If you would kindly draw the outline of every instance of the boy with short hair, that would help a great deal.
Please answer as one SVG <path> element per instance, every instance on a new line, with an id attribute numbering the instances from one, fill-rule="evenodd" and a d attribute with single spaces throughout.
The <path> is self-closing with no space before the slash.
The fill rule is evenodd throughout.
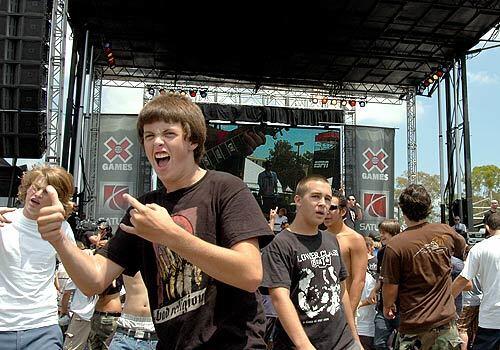
<path id="1" fill-rule="evenodd" d="M 60 234 L 58 225 L 60 206 L 56 198 L 39 220 L 40 232 L 57 250 L 69 274 L 80 289 L 88 295 L 99 293 L 124 271 L 131 276 L 140 271 L 148 291 L 150 307 L 158 338 L 158 349 L 265 349 L 264 335 L 265 327 L 261 298 L 256 292 L 262 278 L 262 269 L 259 245 L 264 244 L 273 236 L 254 197 L 242 180 L 226 173 L 203 170 L 199 164 L 204 152 L 206 133 L 205 119 L 199 107 L 187 97 L 176 94 L 168 94 L 155 97 L 140 112 L 137 124 L 138 135 L 147 157 L 165 188 L 147 193 L 138 200 L 128 195 L 124 195 L 131 206 L 124 217 L 116 234 L 95 256 L 90 257 L 69 246 Z"/>
<path id="2" fill-rule="evenodd" d="M 263 251 L 264 278 L 262 283 L 263 287 L 267 287 L 278 316 L 278 322 L 274 339 L 274 349 L 278 350 L 295 348 L 300 349 L 359 349 L 359 340 L 356 333 L 348 295 L 345 286 L 346 270 L 341 258 L 340 249 L 335 236 L 318 230 L 318 226 L 323 223 L 328 210 L 338 210 L 338 206 L 331 206 L 332 196 L 331 187 L 325 178 L 314 175 L 303 179 L 298 183 L 294 199 L 297 207 L 297 214 L 291 225 L 280 233 L 275 238 Z"/>

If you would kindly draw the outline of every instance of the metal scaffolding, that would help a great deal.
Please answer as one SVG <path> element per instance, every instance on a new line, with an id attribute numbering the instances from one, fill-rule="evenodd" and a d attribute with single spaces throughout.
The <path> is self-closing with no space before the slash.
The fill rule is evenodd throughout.
<path id="1" fill-rule="evenodd" d="M 96 213 L 96 193 L 98 157 L 98 143 L 101 108 L 102 84 L 102 67 L 97 67 L 94 69 L 93 80 L 93 91 L 91 111 L 92 109 L 89 144 L 89 158 L 87 163 L 88 175 L 88 187 L 86 203 L 84 211 L 88 218 L 94 218 Z"/>
<path id="2" fill-rule="evenodd" d="M 416 121 L 417 123 L 416 104 L 416 95 L 414 89 L 408 89 L 406 96 L 407 108 L 407 151 L 408 173 L 408 183 L 411 184 L 418 182 L 417 175 L 417 139 L 416 134 L 417 130 Z"/>
<path id="3" fill-rule="evenodd" d="M 354 193 L 357 191 L 356 184 L 356 164 L 355 160 L 356 150 L 356 115 L 355 110 L 354 112 L 346 113 L 344 131 L 343 135 L 344 153 L 343 151 L 344 156 L 342 164 L 343 164 L 343 174 L 344 184 L 343 182 L 344 191 L 346 195 Z"/>
<path id="4" fill-rule="evenodd" d="M 260 87 L 241 83 L 231 86 L 214 82 L 201 83 L 194 81 L 181 81 L 154 79 L 149 79 L 138 82 L 130 80 L 122 81 L 103 77 L 103 86 L 112 87 L 123 87 L 151 89 L 154 93 L 144 97 L 149 100 L 161 89 L 178 91 L 185 90 L 207 91 L 207 98 L 201 98 L 198 94 L 194 101 L 199 102 L 261 105 L 283 107 L 314 108 L 327 108 L 340 109 L 340 100 L 354 100 L 359 102 L 397 105 L 401 105 L 407 90 L 403 90 L 399 87 L 380 86 L 376 84 L 363 84 L 345 83 L 339 88 L 311 89 L 287 87 Z M 325 105 L 320 102 L 325 97 L 329 100 Z M 369 93 L 365 91 L 371 89 Z"/>
<path id="5" fill-rule="evenodd" d="M 61 160 L 61 151 L 62 143 L 61 143 L 64 97 L 64 74 L 66 47 L 67 19 L 67 0 L 56 0 L 53 4 L 51 23 L 51 28 L 49 52 L 48 78 L 47 89 L 47 149 L 45 157 L 46 162 L 51 163 L 60 164 Z"/>

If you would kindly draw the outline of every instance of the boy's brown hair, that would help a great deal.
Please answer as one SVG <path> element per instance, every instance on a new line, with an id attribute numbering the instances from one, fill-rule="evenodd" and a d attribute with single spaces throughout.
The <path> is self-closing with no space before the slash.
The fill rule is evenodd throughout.
<path id="1" fill-rule="evenodd" d="M 387 219 L 379 223 L 378 227 L 379 231 L 383 231 L 388 233 L 392 236 L 394 236 L 399 233 L 400 233 L 401 229 L 401 227 L 398 221 L 394 219 Z"/>
<path id="2" fill-rule="evenodd" d="M 421 185 L 412 184 L 405 188 L 399 197 L 399 205 L 404 215 L 413 222 L 417 222 L 426 218 L 430 215 L 432 207 L 432 203 L 431 198 L 429 194 L 425 188 Z"/>
<path id="3" fill-rule="evenodd" d="M 143 145 L 144 125 L 160 121 L 168 123 L 180 123 L 185 135 L 185 139 L 197 145 L 194 151 L 194 160 L 198 165 L 205 152 L 205 143 L 207 135 L 205 120 L 201 109 L 187 97 L 179 94 L 167 93 L 168 94 L 158 96 L 153 99 L 144 106 L 139 114 L 137 125 L 137 130 L 140 143 Z"/>
<path id="4" fill-rule="evenodd" d="M 295 195 L 302 197 L 307 193 L 308 187 L 308 183 L 314 181 L 318 181 L 323 182 L 329 184 L 328 180 L 323 176 L 321 175 L 310 175 L 301 179 L 298 183 L 296 187 Z"/>

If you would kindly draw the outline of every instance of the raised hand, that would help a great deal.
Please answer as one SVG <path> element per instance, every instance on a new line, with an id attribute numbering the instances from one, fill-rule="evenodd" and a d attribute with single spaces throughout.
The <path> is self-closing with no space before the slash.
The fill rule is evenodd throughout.
<path id="1" fill-rule="evenodd" d="M 121 222 L 120 227 L 123 231 L 140 236 L 141 237 L 152 242 L 164 244 L 168 243 L 168 239 L 175 235 L 175 230 L 179 228 L 166 209 L 156 204 L 143 204 L 130 195 L 124 193 L 124 197 L 133 208 L 130 210 L 130 220 L 133 226 L 129 226 L 122 223 Z"/>
<path id="2" fill-rule="evenodd" d="M 39 216 L 37 220 L 38 228 L 42 238 L 52 244 L 58 243 L 65 237 L 61 231 L 62 222 L 65 220 L 65 211 L 63 206 L 59 199 L 56 191 L 52 185 L 47 185 L 46 191 L 50 199 L 50 205 L 40 209 Z"/>
<path id="3" fill-rule="evenodd" d="M 276 209 L 270 209 L 270 211 L 269 216 L 270 220 L 274 220 L 276 216 L 278 211 L 278 207 L 274 208 Z"/>
<path id="4" fill-rule="evenodd" d="M 264 133 L 260 131 L 247 130 L 243 132 L 242 137 L 245 143 L 245 150 L 246 155 L 249 155 L 253 153 L 256 148 L 264 144 L 265 144 L 266 139 Z"/>
<path id="5" fill-rule="evenodd" d="M 6 225 L 4 224 L 8 224 L 12 222 L 8 220 L 8 219 L 3 216 L 3 214 L 17 210 L 14 208 L 0 207 L 0 227 L 2 227 Z"/>

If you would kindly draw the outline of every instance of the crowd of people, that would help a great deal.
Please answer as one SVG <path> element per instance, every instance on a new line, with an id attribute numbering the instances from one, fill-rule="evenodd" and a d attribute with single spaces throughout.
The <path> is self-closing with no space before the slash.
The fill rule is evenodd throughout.
<path id="1" fill-rule="evenodd" d="M 163 186 L 138 198 L 123 195 L 130 206 L 117 230 L 109 239 L 102 233 L 88 240 L 94 250 L 75 240 L 67 218 L 72 211 L 73 178 L 62 167 L 40 165 L 25 173 L 19 191 L 19 198 L 24 206 L 18 209 L 0 208 L 0 349 L 208 349 L 466 349 L 468 341 L 476 349 L 497 349 L 500 345 L 500 246 L 500 212 L 492 212 L 484 222 L 491 237 L 470 248 L 462 270 L 452 283 L 452 257 L 463 260 L 467 245 L 464 238 L 448 225 L 428 222 L 432 199 L 421 185 L 410 185 L 400 194 L 399 203 L 407 228 L 401 232 L 398 221 L 386 220 L 379 225 L 382 246 L 375 252 L 373 240 L 359 235 L 350 225 L 363 214 L 353 197 L 334 190 L 323 176 L 311 175 L 300 180 L 295 191 L 295 217 L 289 222 L 286 212 L 269 200 L 269 223 L 251 192 L 238 177 L 222 172 L 205 170 L 199 166 L 206 137 L 205 121 L 200 109 L 188 97 L 167 93 L 150 101 L 140 112 L 137 124 L 138 136 L 147 157 Z M 56 261 L 60 262 L 58 275 L 68 277 L 59 286 L 61 304 L 58 310 L 55 281 Z M 462 313 L 455 305 L 455 298 L 463 291 L 468 290 Z M 274 191 L 274 180 L 268 183 L 269 192 Z"/>

